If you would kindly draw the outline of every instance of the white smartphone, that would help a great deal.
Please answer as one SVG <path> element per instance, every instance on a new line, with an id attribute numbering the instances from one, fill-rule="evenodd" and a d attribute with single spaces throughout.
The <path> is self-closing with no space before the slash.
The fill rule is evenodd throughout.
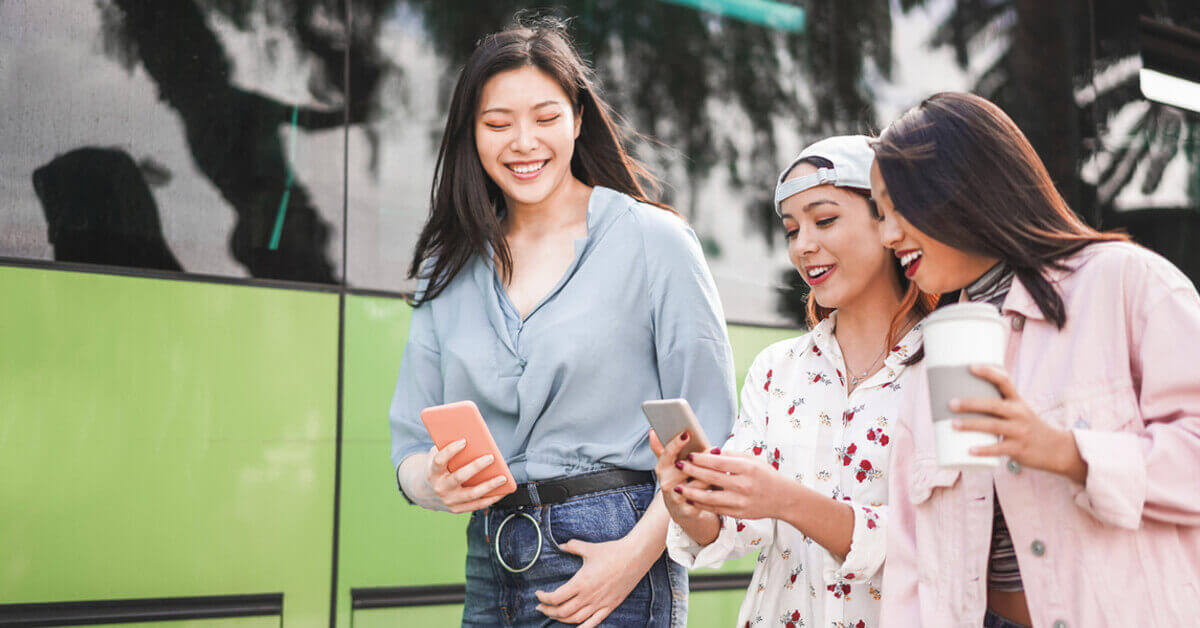
<path id="1" fill-rule="evenodd" d="M 647 400 L 642 405 L 643 411 L 649 422 L 664 445 L 684 431 L 690 432 L 690 438 L 681 451 L 680 458 L 690 453 L 701 453 L 709 450 L 711 445 L 687 401 L 683 399 Z"/>

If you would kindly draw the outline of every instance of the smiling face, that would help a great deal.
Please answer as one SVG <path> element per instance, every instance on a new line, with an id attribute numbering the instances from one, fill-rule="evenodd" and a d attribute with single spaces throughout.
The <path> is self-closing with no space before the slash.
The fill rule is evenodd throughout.
<path id="1" fill-rule="evenodd" d="M 899 290 L 892 260 L 886 249 L 879 245 L 879 223 L 871 213 L 867 199 L 852 191 L 830 185 L 820 185 L 785 199 L 781 204 L 782 219 L 787 234 L 789 258 L 811 289 L 818 304 L 826 308 L 842 308 L 860 298 L 868 291 L 876 289 Z M 788 173 L 787 180 L 817 172 L 817 166 L 802 162 Z"/>
<path id="2" fill-rule="evenodd" d="M 963 251 L 943 243 L 922 232 L 910 223 L 896 210 L 881 173 L 876 164 L 872 164 L 870 172 L 872 195 L 882 219 L 880 234 L 882 244 L 892 250 L 903 266 L 905 275 L 926 293 L 939 294 L 962 289 L 984 273 L 1000 260 Z"/>
<path id="3" fill-rule="evenodd" d="M 484 84 L 475 121 L 476 148 L 484 170 L 505 196 L 508 207 L 540 205 L 563 188 L 564 181 L 571 177 L 570 166 L 575 140 L 580 132 L 580 119 L 572 107 L 567 95 L 555 80 L 534 66 L 525 66 L 496 74 Z"/>

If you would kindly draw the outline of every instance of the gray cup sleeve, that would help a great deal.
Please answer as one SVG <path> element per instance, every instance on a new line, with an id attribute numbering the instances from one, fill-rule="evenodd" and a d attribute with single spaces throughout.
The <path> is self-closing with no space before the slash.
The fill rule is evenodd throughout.
<path id="1" fill-rule="evenodd" d="M 948 404 L 951 399 L 986 398 L 1001 398 L 998 390 L 993 384 L 970 373 L 968 365 L 958 365 L 930 368 L 927 371 L 931 415 L 934 422 L 955 418 L 995 418 L 990 415 L 971 413 L 956 414 L 949 410 Z"/>

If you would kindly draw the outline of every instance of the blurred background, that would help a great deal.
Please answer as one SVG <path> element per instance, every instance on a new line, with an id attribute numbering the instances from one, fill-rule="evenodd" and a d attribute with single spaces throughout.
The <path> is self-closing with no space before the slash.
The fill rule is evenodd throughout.
<path id="1" fill-rule="evenodd" d="M 162 622 L 166 625 L 455 625 L 462 595 L 463 518 L 405 506 L 389 470 L 386 413 L 409 322 L 406 268 L 429 205 L 429 190 L 450 89 L 477 40 L 525 9 L 569 17 L 580 51 L 595 65 L 606 96 L 634 131 L 633 150 L 664 180 L 663 199 L 679 208 L 698 233 L 723 300 L 741 379 L 758 349 L 798 331 L 804 298 L 770 202 L 777 171 L 807 143 L 835 133 L 873 133 L 933 91 L 972 91 L 995 100 L 1025 129 L 1070 205 L 1093 226 L 1124 229 L 1198 278 L 1200 269 L 1200 144 L 1200 7 L 1193 1 L 912 0 L 583 0 L 552 2 L 433 0 L 0 0 L 0 486 L 0 624 L 53 625 Z M 691 626 L 724 626 L 734 621 L 753 557 L 693 578 Z"/>

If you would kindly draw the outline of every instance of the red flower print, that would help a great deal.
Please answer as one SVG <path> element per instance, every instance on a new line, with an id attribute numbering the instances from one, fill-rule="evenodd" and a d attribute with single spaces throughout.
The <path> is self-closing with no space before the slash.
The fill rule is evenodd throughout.
<path id="1" fill-rule="evenodd" d="M 868 529 L 873 529 L 877 527 L 877 522 L 873 519 L 868 519 L 866 523 Z"/>
<path id="2" fill-rule="evenodd" d="M 739 532 L 743 531 L 745 527 L 745 524 L 741 521 L 740 520 L 736 522 L 736 530 Z"/>
<path id="3" fill-rule="evenodd" d="M 855 443 L 851 443 L 848 447 L 846 451 L 847 453 L 852 455 L 852 454 L 856 453 L 857 449 L 856 445 Z"/>
<path id="4" fill-rule="evenodd" d="M 763 449 L 762 446 L 757 445 L 753 447 L 753 451 L 754 455 L 761 455 Z"/>
<path id="5" fill-rule="evenodd" d="M 768 455 L 768 462 L 774 469 L 778 470 L 782 459 L 780 451 L 777 447 Z"/>
<path id="6" fill-rule="evenodd" d="M 800 615 L 798 611 L 799 610 L 794 610 L 791 616 L 792 621 L 797 621 L 800 619 Z"/>
<path id="7" fill-rule="evenodd" d="M 841 590 L 843 594 L 847 595 L 850 593 L 851 589 L 851 585 L 847 584 L 843 584 L 839 586 L 841 586 Z"/>
<path id="8" fill-rule="evenodd" d="M 850 456 L 848 455 L 844 455 L 842 459 L 843 465 L 845 466 L 849 466 L 852 460 Z"/>
<path id="9" fill-rule="evenodd" d="M 888 445 L 889 439 L 889 438 L 886 434 L 882 434 L 879 439 L 879 445 L 884 446 Z"/>
<path id="10" fill-rule="evenodd" d="M 893 352 L 895 352 L 900 351 L 901 347 L 900 345 L 896 345 L 892 347 L 890 351 Z"/>
<path id="11" fill-rule="evenodd" d="M 863 470 L 868 471 L 872 470 L 872 465 L 869 460 L 864 459 L 860 462 L 860 466 Z"/>
<path id="12" fill-rule="evenodd" d="M 854 628 L 866 628 L 866 623 L 862 620 L 860 620 L 856 623 Z"/>
<path id="13" fill-rule="evenodd" d="M 856 473 L 856 477 L 857 481 L 861 482 L 865 481 L 867 475 L 868 474 L 864 471 L 861 470 Z"/>
<path id="14" fill-rule="evenodd" d="M 877 434 L 874 428 L 869 429 L 866 435 L 866 438 L 871 441 L 876 441 Z"/>
<path id="15" fill-rule="evenodd" d="M 835 368 L 835 372 L 836 372 L 839 378 L 839 379 L 843 379 L 844 376 L 840 370 Z"/>
<path id="16" fill-rule="evenodd" d="M 763 390 L 769 392 L 770 388 L 771 380 L 773 376 L 773 369 L 769 369 L 766 376 L 766 381 L 764 385 Z"/>
<path id="17" fill-rule="evenodd" d="M 853 573 L 848 573 L 847 575 L 846 573 L 845 579 L 849 580 L 853 580 L 855 577 Z"/>
<path id="18" fill-rule="evenodd" d="M 820 349 L 815 345 L 811 348 L 813 349 L 813 353 L 818 356 L 822 355 L 822 353 Z"/>

